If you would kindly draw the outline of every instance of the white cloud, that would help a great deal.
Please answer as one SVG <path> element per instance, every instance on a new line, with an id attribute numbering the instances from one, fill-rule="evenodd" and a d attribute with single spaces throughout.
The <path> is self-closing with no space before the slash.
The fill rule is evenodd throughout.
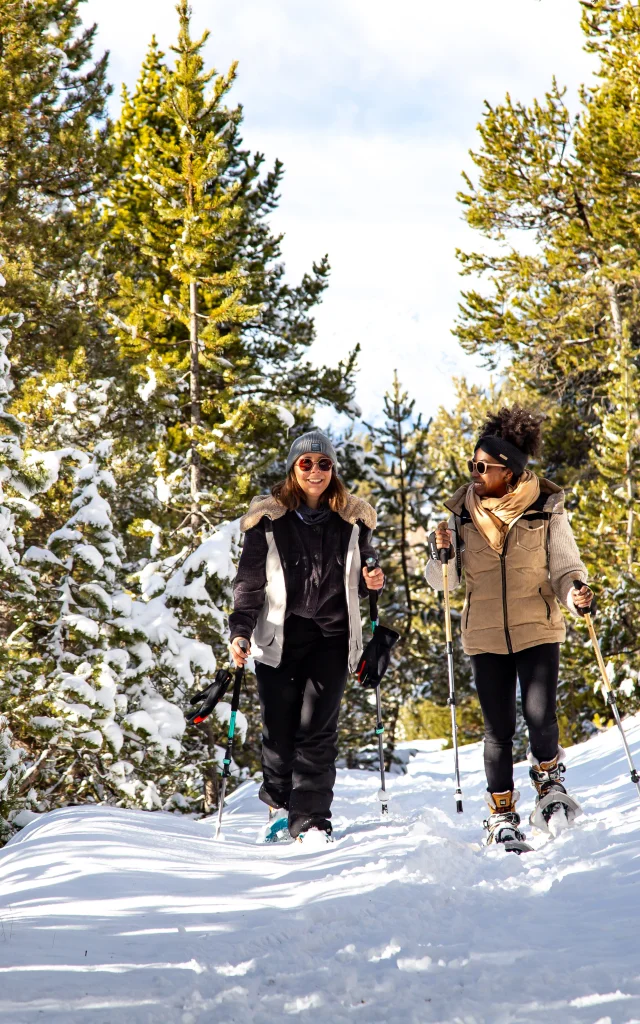
<path id="1" fill-rule="evenodd" d="M 313 358 L 334 361 L 358 340 L 363 348 L 357 398 L 367 417 L 375 416 L 394 367 L 427 416 L 452 398 L 451 375 L 465 373 L 478 381 L 486 375 L 460 350 L 451 333 L 460 285 L 454 247 L 477 244 L 464 224 L 455 199 L 462 168 L 470 169 L 468 153 L 485 99 L 498 103 L 507 91 L 526 102 L 545 93 L 554 72 L 574 96 L 578 83 L 589 75 L 589 61 L 582 52 L 578 0 L 462 0 L 447 4 L 417 0 L 327 0 L 322 4 L 303 4 L 298 0 L 235 0 L 235 4 L 193 0 L 195 31 L 211 28 L 206 58 L 220 70 L 238 58 L 240 76 L 234 97 L 245 105 L 246 145 L 284 161 L 286 175 L 274 224 L 285 232 L 284 255 L 290 276 L 297 277 L 326 251 L 333 266 L 331 285 L 317 316 L 318 337 Z M 87 0 L 84 20 L 99 22 L 98 47 L 112 49 L 111 80 L 133 84 L 152 32 L 166 50 L 176 35 L 177 18 L 172 0 Z"/>

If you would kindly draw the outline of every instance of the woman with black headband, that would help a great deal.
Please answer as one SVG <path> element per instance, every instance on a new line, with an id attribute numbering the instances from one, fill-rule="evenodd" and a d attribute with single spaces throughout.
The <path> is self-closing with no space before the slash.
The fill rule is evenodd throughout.
<path id="1" fill-rule="evenodd" d="M 271 495 L 254 498 L 240 524 L 244 542 L 234 587 L 234 608 L 230 618 L 231 653 L 237 667 L 244 664 L 249 652 L 238 644 L 239 639 L 252 640 L 263 726 L 261 799 L 270 806 L 270 824 L 265 836 L 267 841 L 295 838 L 306 841 L 312 832 L 320 842 L 331 841 L 331 808 L 336 771 L 338 715 L 349 668 L 355 672 L 363 649 L 359 599 L 384 585 L 382 569 L 364 569 L 367 558 L 377 558 L 370 539 L 376 524 L 376 512 L 367 502 L 349 494 L 337 474 L 337 455 L 329 438 L 319 431 L 311 431 L 294 440 L 286 462 L 287 478 L 273 487 Z"/>
<path id="2" fill-rule="evenodd" d="M 462 646 L 471 659 L 472 671 L 485 723 L 484 757 L 488 791 L 487 843 L 522 843 L 525 839 L 515 807 L 520 794 L 514 789 L 512 747 L 516 724 L 516 678 L 520 683 L 523 712 L 529 734 L 530 778 L 538 794 L 530 822 L 542 830 L 555 830 L 573 819 L 580 809 L 562 785 L 564 768 L 556 712 L 556 695 L 559 671 L 559 650 L 567 632 L 558 601 L 577 617 L 577 607 L 589 607 L 594 597 L 589 589 L 575 590 L 574 579 L 585 583 L 587 578 L 564 507 L 564 494 L 560 487 L 526 469 L 529 457 L 540 450 L 541 418 L 515 405 L 487 418 L 469 464 L 471 483 L 460 488 L 445 505 L 452 512 L 448 523 L 441 523 L 436 530 L 437 549 L 448 549 L 450 588 L 458 585 L 464 572 L 466 593 L 462 616 Z M 434 588 L 443 589 L 441 564 L 432 559 L 427 568 L 427 579 Z"/>

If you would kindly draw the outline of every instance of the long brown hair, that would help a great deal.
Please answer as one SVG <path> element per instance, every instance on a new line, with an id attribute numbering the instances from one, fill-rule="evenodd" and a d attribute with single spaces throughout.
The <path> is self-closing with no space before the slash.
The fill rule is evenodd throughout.
<path id="1" fill-rule="evenodd" d="M 294 510 L 306 502 L 304 492 L 298 483 L 295 476 L 295 467 L 292 467 L 285 479 L 275 484 L 272 488 L 272 495 L 288 510 Z M 329 485 L 319 498 L 320 504 L 327 502 L 332 511 L 340 512 L 345 508 L 348 500 L 348 493 L 344 485 L 333 468 Z"/>

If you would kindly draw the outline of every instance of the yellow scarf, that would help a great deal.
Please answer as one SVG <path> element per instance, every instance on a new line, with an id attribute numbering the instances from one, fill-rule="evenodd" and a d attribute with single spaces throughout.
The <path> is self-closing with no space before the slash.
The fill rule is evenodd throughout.
<path id="1" fill-rule="evenodd" d="M 521 476 L 515 489 L 500 498 L 478 498 L 473 485 L 469 486 L 466 496 L 466 505 L 473 523 L 478 531 L 495 551 L 501 553 L 510 528 L 514 523 L 536 500 L 540 492 L 540 481 L 531 471 L 525 471 Z"/>

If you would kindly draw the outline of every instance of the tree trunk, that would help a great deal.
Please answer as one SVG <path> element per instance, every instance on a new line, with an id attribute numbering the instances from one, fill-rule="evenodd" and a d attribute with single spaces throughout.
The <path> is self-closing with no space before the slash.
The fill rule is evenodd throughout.
<path id="1" fill-rule="evenodd" d="M 406 636 L 410 636 L 413 614 L 411 589 L 408 564 L 407 521 L 407 492 L 405 476 L 404 455 L 404 440 L 402 431 L 401 412 L 399 398 L 399 391 L 397 374 L 394 374 L 394 411 L 397 426 L 396 439 L 396 453 L 398 458 L 399 478 L 399 492 L 401 513 L 400 520 L 400 542 L 401 564 L 406 604 Z"/>
<path id="2" fill-rule="evenodd" d="M 199 351 L 198 322 L 198 298 L 196 281 L 192 279 L 190 283 L 190 386 L 191 414 L 190 418 L 192 430 L 190 471 L 191 517 L 192 531 L 196 532 L 199 525 L 199 517 L 198 513 L 201 487 L 201 470 L 200 457 L 198 452 L 196 435 L 201 422 L 201 397 Z"/>
<path id="3" fill-rule="evenodd" d="M 608 285 L 608 291 L 615 338 L 620 362 L 621 372 L 623 379 L 625 410 L 625 442 L 626 446 L 625 463 L 625 487 L 628 507 L 626 532 L 627 564 L 630 571 L 633 569 L 634 555 L 633 539 L 635 486 L 634 480 L 632 454 L 633 433 L 629 371 L 629 355 L 627 348 L 621 309 L 616 285 L 610 281 Z"/>
<path id="4" fill-rule="evenodd" d="M 392 714 L 385 727 L 385 732 L 387 740 L 385 754 L 385 761 L 386 771 L 390 770 L 391 765 L 395 748 L 395 739 L 400 708 L 400 704 L 395 700 L 392 707 Z"/>

